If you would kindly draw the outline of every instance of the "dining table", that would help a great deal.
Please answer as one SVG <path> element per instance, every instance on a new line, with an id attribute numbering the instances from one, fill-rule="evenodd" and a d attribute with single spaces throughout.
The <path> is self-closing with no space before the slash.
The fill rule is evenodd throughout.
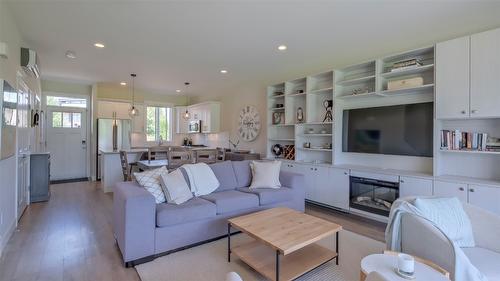
<path id="1" fill-rule="evenodd" d="M 166 159 L 159 159 L 157 160 L 143 160 L 137 161 L 137 165 L 139 169 L 143 170 L 147 170 L 159 168 L 168 165 L 168 160 Z"/>

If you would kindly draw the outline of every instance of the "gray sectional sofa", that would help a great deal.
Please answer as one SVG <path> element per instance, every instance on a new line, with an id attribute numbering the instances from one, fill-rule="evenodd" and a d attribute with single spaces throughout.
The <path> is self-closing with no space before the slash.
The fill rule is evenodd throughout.
<path id="1" fill-rule="evenodd" d="M 226 161 L 210 165 L 220 183 L 219 187 L 215 192 L 208 195 L 194 198 L 180 205 L 163 203 L 157 205 L 153 196 L 135 182 L 122 182 L 117 184 L 114 190 L 114 201 L 113 205 L 114 219 L 114 234 L 126 266 L 132 266 L 152 260 L 156 257 L 222 237 L 227 234 L 227 219 L 233 217 L 261 210 L 281 206 L 286 206 L 303 212 L 305 201 L 304 180 L 302 175 L 284 171 L 280 172 L 281 189 L 264 188 L 258 189 L 249 189 L 251 178 L 250 161 Z"/>

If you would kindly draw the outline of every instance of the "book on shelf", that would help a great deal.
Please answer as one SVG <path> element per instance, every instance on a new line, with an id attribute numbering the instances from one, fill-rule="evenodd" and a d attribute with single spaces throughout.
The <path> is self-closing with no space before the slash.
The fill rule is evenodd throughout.
<path id="1" fill-rule="evenodd" d="M 440 133 L 441 141 L 440 145 L 442 150 L 453 150 L 476 151 L 500 151 L 500 139 L 491 137 L 487 133 L 469 132 L 463 132 L 459 130 L 441 130 L 441 135 Z"/>

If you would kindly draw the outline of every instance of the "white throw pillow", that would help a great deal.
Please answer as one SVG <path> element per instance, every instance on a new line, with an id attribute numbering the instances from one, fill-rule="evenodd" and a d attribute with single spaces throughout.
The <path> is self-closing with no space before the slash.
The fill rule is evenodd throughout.
<path id="1" fill-rule="evenodd" d="M 212 169 L 205 163 L 198 163 L 194 164 L 186 164 L 180 167 L 186 171 L 190 185 L 191 191 L 197 196 L 207 195 L 215 191 L 220 185 L 220 184 Z"/>
<path id="2" fill-rule="evenodd" d="M 252 173 L 252 181 L 249 187 L 250 189 L 261 188 L 280 188 L 281 184 L 279 180 L 281 161 L 270 161 L 266 162 L 252 161 L 250 165 Z"/>
<path id="3" fill-rule="evenodd" d="M 162 174 L 167 174 L 168 172 L 165 166 L 157 169 L 149 170 L 139 173 L 134 173 L 137 182 L 144 188 L 154 196 L 157 204 L 166 202 L 166 198 L 161 186 L 160 182 L 160 178 Z"/>
<path id="4" fill-rule="evenodd" d="M 187 201 L 193 197 L 189 187 L 182 173 L 178 168 L 170 173 L 166 174 L 162 174 L 160 179 L 164 194 L 166 195 L 167 202 L 170 203 L 179 205 Z"/>
<path id="5" fill-rule="evenodd" d="M 474 247 L 475 245 L 471 223 L 469 217 L 465 212 L 461 203 L 457 198 L 453 197 L 454 198 L 417 198 L 414 203 L 415 207 L 421 211 L 425 218 L 431 221 L 446 234 L 446 236 L 460 247 Z"/>

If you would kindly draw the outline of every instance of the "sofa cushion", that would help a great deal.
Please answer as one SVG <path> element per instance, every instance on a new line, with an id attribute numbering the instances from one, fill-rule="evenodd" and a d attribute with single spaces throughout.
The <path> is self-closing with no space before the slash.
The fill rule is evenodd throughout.
<path id="1" fill-rule="evenodd" d="M 235 175 L 231 161 L 225 161 L 209 165 L 212 170 L 219 181 L 220 184 L 216 191 L 233 190 L 236 188 L 237 184 L 236 176 Z"/>
<path id="2" fill-rule="evenodd" d="M 242 192 L 234 190 L 225 191 L 217 192 L 202 196 L 202 198 L 207 200 L 215 204 L 217 209 L 217 214 L 225 213 L 257 207 L 259 206 L 259 199 L 257 195 L 249 193 Z"/>
<path id="3" fill-rule="evenodd" d="M 203 199 L 199 198 L 194 198 L 179 205 L 166 203 L 158 204 L 156 210 L 156 224 L 158 227 L 162 227 L 185 223 L 208 218 L 215 217 L 216 215 L 216 208 L 215 204 Z"/>
<path id="4" fill-rule="evenodd" d="M 476 247 L 469 248 L 462 248 L 463 251 L 473 265 L 490 281 L 500 281 L 500 253 L 495 252 L 484 248 Z"/>
<path id="5" fill-rule="evenodd" d="M 259 197 L 260 205 L 266 205 L 275 203 L 279 203 L 293 200 L 293 193 L 292 189 L 286 187 L 282 187 L 277 189 L 275 188 L 257 188 L 253 189 L 245 188 L 238 188 L 237 190 L 239 191 L 256 194 Z"/>
<path id="6" fill-rule="evenodd" d="M 251 160 L 246 160 L 242 161 L 232 161 L 232 163 L 237 182 L 237 187 L 246 187 L 250 186 L 252 177 L 250 165 Z"/>

